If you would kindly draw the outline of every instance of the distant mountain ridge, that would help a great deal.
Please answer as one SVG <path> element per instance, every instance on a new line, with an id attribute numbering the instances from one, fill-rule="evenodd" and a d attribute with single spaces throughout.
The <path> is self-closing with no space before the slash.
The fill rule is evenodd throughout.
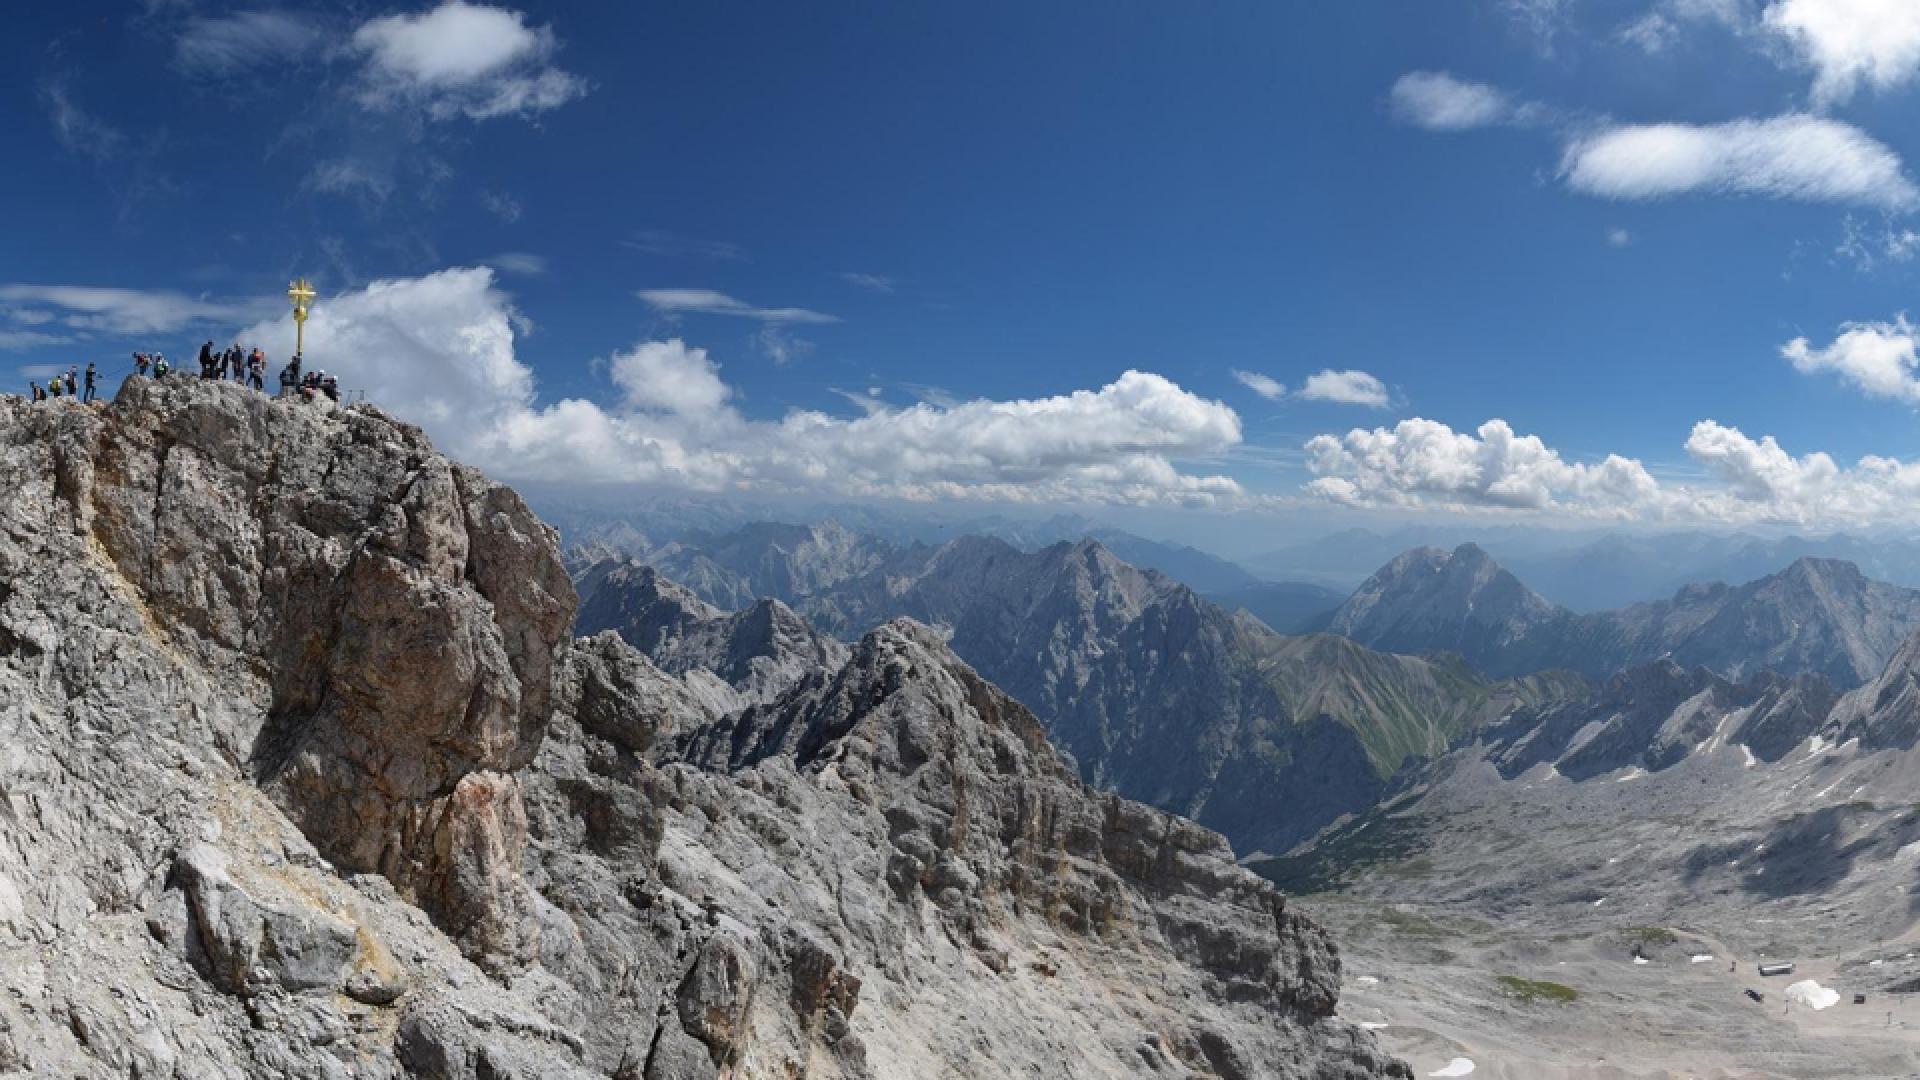
<path id="1" fill-rule="evenodd" d="M 994 537 L 964 536 L 934 548 L 903 549 L 869 572 L 793 597 L 792 606 L 825 633 L 848 640 L 895 618 L 908 617 L 943 629 L 956 653 L 1037 713 L 1090 782 L 1160 806 L 1178 808 L 1226 833 L 1244 850 L 1283 850 L 1341 815 L 1368 807 L 1407 760 L 1442 754 L 1457 735 L 1525 703 L 1575 696 L 1585 688 L 1577 680 L 1549 677 L 1502 683 L 1483 678 L 1458 661 L 1387 655 L 1332 636 L 1285 637 L 1246 615 L 1231 614 L 1167 575 L 1133 566 L 1093 539 L 1027 552 Z M 658 578 L 601 566 L 575 572 L 583 594 L 579 633 L 619 627 L 619 614 L 658 603 Z M 642 604 L 621 598 L 638 590 L 648 595 Z"/>
<path id="2" fill-rule="evenodd" d="M 1869 580 L 1849 562 L 1802 557 L 1780 572 L 1738 586 L 1688 585 L 1669 599 L 1580 616 L 1539 596 L 1472 543 L 1448 552 L 1427 548 L 1404 552 L 1371 576 L 1335 614 L 1329 628 L 1373 648 L 1411 653 L 1453 652 L 1497 678 L 1562 667 L 1602 681 L 1617 671 L 1669 657 L 1684 667 L 1703 666 L 1736 680 L 1763 669 L 1823 675 L 1841 688 L 1856 686 L 1878 674 L 1903 641 L 1920 626 L 1920 591 Z"/>

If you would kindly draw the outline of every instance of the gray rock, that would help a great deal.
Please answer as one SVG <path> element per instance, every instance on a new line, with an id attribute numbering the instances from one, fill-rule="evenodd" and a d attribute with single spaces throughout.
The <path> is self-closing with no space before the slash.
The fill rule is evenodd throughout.
<path id="1" fill-rule="evenodd" d="M 1196 1071 L 1229 1059 L 1271 1076 L 1405 1076 L 1365 1035 L 1330 1016 L 1339 968 L 1331 941 L 1244 870 L 1216 834 L 1087 788 L 1052 750 L 1037 722 L 917 625 L 888 626 L 850 651 L 828 642 L 802 663 L 810 633 L 775 609 L 680 635 L 740 685 L 702 666 L 666 671 L 614 636 L 571 641 L 575 599 L 551 533 L 507 490 L 437 455 L 418 431 L 368 408 L 316 409 L 197 379 L 134 380 L 105 408 L 0 399 L 0 930 L 0 1062 L 39 1075 L 347 1078 L 1004 1076 L 1083 1059 L 1116 1076 L 1139 1069 L 1139 1031 L 1166 1031 L 1169 1057 Z"/>

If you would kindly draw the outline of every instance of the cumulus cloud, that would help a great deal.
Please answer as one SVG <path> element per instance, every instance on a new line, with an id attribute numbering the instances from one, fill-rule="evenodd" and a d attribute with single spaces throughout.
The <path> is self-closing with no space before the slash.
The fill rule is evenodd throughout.
<path id="1" fill-rule="evenodd" d="M 674 315 L 691 313 L 740 317 L 767 323 L 835 323 L 841 321 L 835 316 L 797 307 L 769 308 L 758 307 L 714 290 L 687 288 L 643 289 L 636 294 L 649 305 L 664 314 Z"/>
<path id="2" fill-rule="evenodd" d="M 800 408 L 773 420 L 748 418 L 715 357 L 679 339 L 643 342 L 608 359 L 605 367 L 617 399 L 608 404 L 576 398 L 538 404 L 532 372 L 514 356 L 515 312 L 485 267 L 382 282 L 316 303 L 306 331 L 309 364 L 339 375 L 347 387 L 370 389 L 379 405 L 423 425 L 444 449 L 504 477 L 521 481 L 631 483 L 705 490 L 800 491 L 913 499 L 965 498 L 1021 501 L 1204 502 L 1241 494 L 1230 478 L 1184 472 L 1176 461 L 1217 455 L 1241 441 L 1239 417 L 1227 406 L 1195 396 L 1159 375 L 1129 370 L 1104 387 L 1041 398 L 888 407 L 876 401 L 853 419 Z M 245 332 L 283 356 L 291 347 L 292 327 L 277 317 Z"/>
<path id="3" fill-rule="evenodd" d="M 1611 454 L 1596 464 L 1570 462 L 1536 436 L 1516 434 L 1504 420 L 1489 420 L 1473 433 L 1457 432 L 1443 423 L 1415 418 L 1390 428 L 1356 429 L 1343 436 L 1319 435 L 1305 444 L 1314 478 L 1305 489 L 1318 498 L 1354 507 L 1426 510 L 1551 513 L 1603 519 L 1710 523 L 1763 523 L 1831 526 L 1915 519 L 1920 488 L 1920 463 L 1868 455 L 1849 468 L 1820 451 L 1795 457 L 1770 436 L 1757 439 L 1709 419 L 1695 424 L 1683 447 L 1707 474 L 1711 485 L 1662 484 L 1637 460 Z"/>
<path id="4" fill-rule="evenodd" d="M 1282 383 L 1264 374 L 1235 369 L 1231 373 L 1234 378 L 1249 389 L 1264 398 L 1271 400 L 1278 400 L 1285 396 L 1286 388 Z"/>
<path id="5" fill-rule="evenodd" d="M 1566 462 L 1537 436 L 1516 434 L 1504 420 L 1484 422 L 1475 434 L 1460 433 L 1439 422 L 1412 417 L 1391 428 L 1354 429 L 1341 437 L 1320 434 L 1305 444 L 1314 476 L 1307 490 L 1323 498 L 1359 507 L 1563 509 L 1609 516 L 1632 516 L 1658 495 L 1658 484 L 1640 463 L 1615 455 L 1596 465 Z"/>
<path id="6" fill-rule="evenodd" d="M 482 120 L 510 114 L 530 114 L 555 108 L 586 93 L 585 81 L 549 63 L 559 44 L 550 27 L 527 26 L 524 13 L 457 0 L 448 0 L 424 14 L 379 16 L 364 23 L 352 34 L 350 48 L 365 59 L 360 102 L 374 109 L 416 105 L 438 120 L 459 116 Z"/>
<path id="7" fill-rule="evenodd" d="M 76 330 L 126 336 L 174 332 L 198 323 L 234 323 L 259 317 L 274 301 L 264 299 L 241 301 L 201 299 L 170 291 L 63 285 L 0 284 L 0 310 L 5 310 L 14 321 L 38 325 L 51 322 Z"/>
<path id="8" fill-rule="evenodd" d="M 1812 92 L 1815 103 L 1829 106 L 1845 102 L 1864 86 L 1882 92 L 1901 87 L 1920 75 L 1920 5 L 1908 0 L 1778 0 L 1767 8 L 1762 18 L 1766 29 L 1786 42 L 1816 74 Z"/>
<path id="9" fill-rule="evenodd" d="M 1848 124 L 1812 115 L 1792 114 L 1773 118 L 1738 120 L 1717 125 L 1659 124 L 1611 127 L 1573 141 L 1562 158 L 1561 173 L 1570 188 L 1587 194 L 1624 199 L 1656 199 L 1692 193 L 1744 194 L 1809 201 L 1844 202 L 1896 209 L 1912 207 L 1918 194 L 1895 151 Z"/>
<path id="10" fill-rule="evenodd" d="M 1459 79 L 1447 72 L 1419 71 L 1400 76 L 1390 91 L 1389 102 L 1394 115 L 1403 122 L 1428 130 L 1451 132 L 1525 122 L 1539 113 L 1536 105 L 1517 103 L 1503 91 L 1489 85 Z"/>
<path id="11" fill-rule="evenodd" d="M 1309 376 L 1299 393 L 1302 399 L 1378 407 L 1389 405 L 1389 394 L 1381 380 L 1366 372 L 1355 370 L 1336 371 L 1329 369 Z"/>
<path id="12" fill-rule="evenodd" d="M 1845 325 L 1837 338 L 1826 347 L 1816 348 L 1804 337 L 1795 338 L 1782 347 L 1781 353 L 1797 370 L 1809 374 L 1832 373 L 1872 397 L 1880 397 L 1920 404 L 1920 379 L 1915 376 L 1920 367 L 1920 344 L 1915 328 L 1903 314 L 1891 322 L 1852 323 Z"/>
<path id="13" fill-rule="evenodd" d="M 236 74 L 263 66 L 285 62 L 326 47 L 324 31 L 310 16 L 290 11 L 250 11 L 219 17 L 195 17 L 187 20 L 175 40 L 175 56 L 180 66 L 197 75 Z"/>

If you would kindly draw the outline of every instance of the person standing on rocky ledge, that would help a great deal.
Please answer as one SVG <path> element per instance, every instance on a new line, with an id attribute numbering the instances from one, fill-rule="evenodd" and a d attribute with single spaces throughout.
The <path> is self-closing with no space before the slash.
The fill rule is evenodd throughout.
<path id="1" fill-rule="evenodd" d="M 96 365 L 90 361 L 84 373 L 84 393 L 83 402 L 89 403 L 97 399 L 97 372 Z"/>

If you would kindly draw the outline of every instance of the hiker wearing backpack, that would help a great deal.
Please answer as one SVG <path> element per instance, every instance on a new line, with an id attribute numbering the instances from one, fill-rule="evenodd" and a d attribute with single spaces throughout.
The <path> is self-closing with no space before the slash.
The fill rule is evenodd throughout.
<path id="1" fill-rule="evenodd" d="M 90 362 L 85 370 L 84 395 L 83 402 L 89 403 L 97 399 L 97 372 L 95 364 Z"/>
<path id="2" fill-rule="evenodd" d="M 30 381 L 31 400 L 35 402 L 41 402 L 47 400 L 47 395 L 44 389 L 35 381 Z"/>
<path id="3" fill-rule="evenodd" d="M 50 379 L 49 387 L 49 391 L 52 398 L 57 399 L 61 397 L 63 392 L 63 385 L 61 376 L 57 374 Z"/>

